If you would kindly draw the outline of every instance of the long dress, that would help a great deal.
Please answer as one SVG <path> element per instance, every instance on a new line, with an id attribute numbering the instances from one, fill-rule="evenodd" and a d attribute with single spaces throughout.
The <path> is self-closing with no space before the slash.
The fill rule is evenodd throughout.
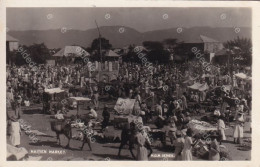
<path id="1" fill-rule="evenodd" d="M 236 119 L 236 123 L 234 131 L 234 133 L 233 137 L 236 138 L 243 138 L 243 126 L 244 118 L 242 114 L 241 116 Z"/>
<path id="2" fill-rule="evenodd" d="M 145 161 L 148 160 L 148 153 L 146 147 L 144 146 L 146 142 L 146 139 L 144 135 L 141 134 L 143 133 L 139 133 L 137 134 L 136 135 L 137 147 L 137 160 L 141 161 Z"/>
<path id="3" fill-rule="evenodd" d="M 16 146 L 16 145 L 20 145 L 20 126 L 19 122 L 11 122 L 11 132 L 10 139 L 11 145 Z"/>
<path id="4" fill-rule="evenodd" d="M 183 149 L 185 141 L 183 137 L 179 137 L 181 138 L 177 138 L 173 143 L 173 144 L 175 147 L 175 151 L 174 154 L 175 152 L 175 156 L 174 160 L 182 160 L 182 156 L 181 153 Z"/>
<path id="5" fill-rule="evenodd" d="M 183 149 L 182 156 L 182 160 L 188 161 L 192 161 L 193 157 L 192 159 L 192 151 L 191 153 L 192 147 L 192 142 L 193 144 L 191 137 L 187 136 L 188 137 L 185 137 L 184 147 Z"/>
<path id="6" fill-rule="evenodd" d="M 18 109 L 14 110 L 9 110 L 7 113 L 9 119 L 10 125 L 10 139 L 11 145 L 15 146 L 20 145 L 20 122 L 19 124 L 18 119 L 20 116 L 20 110 Z"/>
<path id="7" fill-rule="evenodd" d="M 225 124 L 223 120 L 221 119 L 219 119 L 218 122 L 218 131 L 220 132 L 221 136 L 221 140 L 226 140 L 225 129 Z"/>

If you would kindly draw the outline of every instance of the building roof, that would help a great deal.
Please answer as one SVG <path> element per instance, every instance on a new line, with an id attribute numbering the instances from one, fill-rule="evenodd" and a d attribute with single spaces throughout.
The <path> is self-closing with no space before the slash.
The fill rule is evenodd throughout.
<path id="1" fill-rule="evenodd" d="M 66 46 L 52 56 L 57 57 L 61 57 L 65 56 L 66 57 L 70 56 L 79 57 L 84 55 L 86 56 L 90 56 L 90 54 L 82 48 L 79 46 Z"/>
<path id="2" fill-rule="evenodd" d="M 6 41 L 11 42 L 18 42 L 19 40 L 7 34 L 6 35 Z"/>
<path id="3" fill-rule="evenodd" d="M 190 39 L 184 40 L 186 44 L 187 43 L 220 43 L 220 42 L 212 38 L 202 35 L 198 36 L 194 38 L 194 37 Z"/>
<path id="4" fill-rule="evenodd" d="M 106 54 L 105 56 L 112 57 L 120 57 L 118 54 L 111 50 L 109 50 Z"/>
<path id="5" fill-rule="evenodd" d="M 200 35 L 201 40 L 205 43 L 217 43 L 220 42 L 216 40 L 208 37 L 206 36 Z"/>

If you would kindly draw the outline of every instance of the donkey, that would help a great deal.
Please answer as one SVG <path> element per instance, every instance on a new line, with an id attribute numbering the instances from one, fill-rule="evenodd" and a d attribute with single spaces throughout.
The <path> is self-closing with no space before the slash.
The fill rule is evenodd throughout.
<path id="1" fill-rule="evenodd" d="M 69 148 L 70 146 L 70 141 L 72 137 L 72 130 L 71 125 L 69 120 L 63 121 L 65 120 L 58 120 L 60 121 L 51 122 L 51 127 L 52 131 L 54 131 L 55 132 L 57 137 L 57 142 L 59 146 L 60 144 L 60 134 L 64 134 L 68 140 L 68 145 L 67 143 L 66 148 Z"/>

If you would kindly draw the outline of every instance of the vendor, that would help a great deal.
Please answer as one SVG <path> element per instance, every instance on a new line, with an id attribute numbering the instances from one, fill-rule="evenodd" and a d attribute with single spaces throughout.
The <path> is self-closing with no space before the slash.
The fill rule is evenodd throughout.
<path id="1" fill-rule="evenodd" d="M 238 112 L 238 113 L 235 119 L 236 123 L 233 136 L 234 138 L 234 143 L 242 144 L 241 143 L 241 139 L 243 138 L 243 134 L 244 118 L 244 114 L 242 112 Z"/>
<path id="2" fill-rule="evenodd" d="M 97 116 L 96 108 L 94 108 L 94 109 L 89 107 L 88 108 L 90 111 L 91 112 L 87 115 L 91 118 L 89 119 L 97 119 L 98 115 Z"/>
<path id="3" fill-rule="evenodd" d="M 102 130 L 106 128 L 108 125 L 110 117 L 110 113 L 109 113 L 107 105 L 106 104 L 103 110 L 102 117 L 103 115 L 102 129 Z"/>
<path id="4" fill-rule="evenodd" d="M 174 150 L 175 156 L 174 160 L 182 160 L 182 155 L 181 155 L 183 150 L 185 141 L 182 135 L 181 131 L 176 131 L 176 140 L 174 140 L 173 145 L 175 148 L 175 152 Z"/>
<path id="5" fill-rule="evenodd" d="M 177 128 L 173 120 L 171 120 L 171 122 L 168 127 L 168 135 L 170 139 L 171 144 L 173 144 L 173 142 L 176 138 L 176 134 Z"/>

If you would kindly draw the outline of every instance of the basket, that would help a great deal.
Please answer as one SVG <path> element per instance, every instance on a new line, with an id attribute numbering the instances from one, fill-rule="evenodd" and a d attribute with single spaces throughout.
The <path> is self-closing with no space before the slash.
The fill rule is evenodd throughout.
<path id="1" fill-rule="evenodd" d="M 65 126 L 65 122 L 61 120 L 57 120 L 49 122 L 51 123 L 51 127 L 52 131 L 62 131 L 63 130 Z"/>
<path id="2" fill-rule="evenodd" d="M 209 151 L 207 147 L 208 146 L 203 145 L 205 146 L 201 146 L 198 150 L 197 152 L 200 157 L 204 157 Z"/>

